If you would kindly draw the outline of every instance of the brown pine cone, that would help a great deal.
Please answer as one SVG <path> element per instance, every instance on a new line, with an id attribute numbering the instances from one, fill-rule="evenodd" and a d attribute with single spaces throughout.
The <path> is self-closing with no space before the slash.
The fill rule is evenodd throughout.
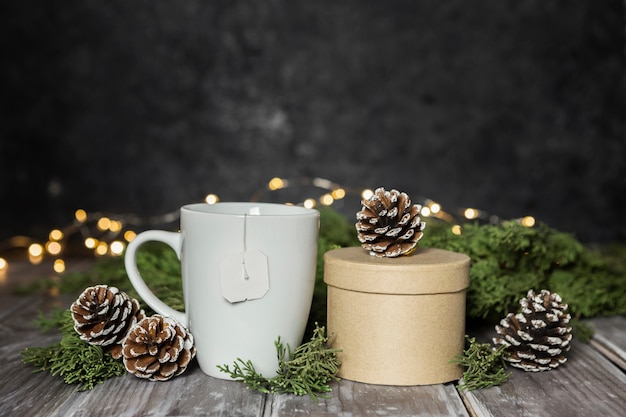
<path id="1" fill-rule="evenodd" d="M 74 322 L 74 328 L 79 335 L 81 339 L 92 345 L 99 345 L 109 351 L 115 359 L 121 358 L 121 344 L 130 328 L 146 316 L 136 299 L 131 299 L 128 295 L 117 288 L 104 285 L 98 285 L 86 288 L 76 301 L 72 304 L 70 308 Z"/>
<path id="2" fill-rule="evenodd" d="M 357 230 L 359 240 L 363 248 L 369 251 L 371 255 L 379 257 L 395 257 L 406 254 L 410 254 L 416 247 L 418 241 L 422 238 L 425 225 L 420 218 L 421 205 L 417 204 L 412 205 L 409 196 L 394 189 L 387 191 L 383 188 L 378 188 L 370 199 L 362 201 L 362 209 L 357 214 L 357 222 L 355 226 Z"/>
<path id="3" fill-rule="evenodd" d="M 500 337 L 493 338 L 494 343 L 505 346 L 508 354 L 505 358 L 512 366 L 534 372 L 554 369 L 567 361 L 565 354 L 570 348 L 570 342 L 572 338 L 572 328 L 568 326 L 570 315 L 566 313 L 568 306 L 562 303 L 561 297 L 557 294 L 543 289 L 538 295 L 531 288 L 526 297 L 519 300 L 523 311 L 517 314 L 510 313 L 496 326 L 496 330 Z"/>
<path id="4" fill-rule="evenodd" d="M 195 355 L 196 351 L 192 334 L 184 327 L 172 318 L 153 315 L 142 320 L 131 329 L 123 343 L 123 361 L 127 371 L 140 378 L 144 378 L 153 381 L 165 381 L 184 372 Z"/>

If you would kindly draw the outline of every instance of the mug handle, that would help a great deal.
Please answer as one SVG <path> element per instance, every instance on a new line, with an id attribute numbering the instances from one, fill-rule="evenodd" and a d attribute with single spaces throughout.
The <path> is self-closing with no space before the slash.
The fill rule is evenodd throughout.
<path id="1" fill-rule="evenodd" d="M 188 318 L 186 314 L 172 308 L 155 296 L 145 283 L 139 272 L 136 262 L 136 252 L 141 245 L 150 241 L 155 241 L 164 243 L 171 247 L 175 252 L 179 260 L 181 256 L 182 238 L 182 234 L 178 232 L 173 232 L 154 230 L 149 230 L 139 234 L 128 244 L 125 255 L 125 268 L 132 285 L 141 297 L 153 310 L 162 315 L 172 317 L 184 326 L 188 328 Z"/>

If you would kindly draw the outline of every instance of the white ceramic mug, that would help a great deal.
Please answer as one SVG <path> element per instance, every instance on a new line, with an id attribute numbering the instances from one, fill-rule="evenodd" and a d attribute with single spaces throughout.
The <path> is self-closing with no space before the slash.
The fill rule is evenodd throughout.
<path id="1" fill-rule="evenodd" d="M 293 350 L 301 343 L 310 310 L 315 280 L 319 212 L 315 210 L 294 206 L 265 203 L 219 203 L 212 205 L 201 203 L 181 207 L 181 232 L 150 230 L 139 234 L 128 246 L 125 257 L 126 270 L 132 284 L 145 302 L 158 313 L 173 317 L 188 328 L 194 337 L 199 365 L 205 374 L 226 380 L 230 377 L 218 369 L 217 365 L 232 364 L 236 359 L 251 360 L 257 371 L 268 377 L 275 376 L 278 365 L 275 344 L 278 337 Z M 152 293 L 141 277 L 136 264 L 136 250 L 147 241 L 162 241 L 174 249 L 181 261 L 183 291 L 185 312 L 179 312 L 166 305 Z"/>

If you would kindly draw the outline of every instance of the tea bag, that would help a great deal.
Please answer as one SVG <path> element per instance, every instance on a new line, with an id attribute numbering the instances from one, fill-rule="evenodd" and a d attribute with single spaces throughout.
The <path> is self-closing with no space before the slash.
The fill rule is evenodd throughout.
<path id="1" fill-rule="evenodd" d="M 244 215 L 243 240 L 243 251 L 227 255 L 220 263 L 220 276 L 222 296 L 231 303 L 243 302 L 262 298 L 266 294 L 269 289 L 269 277 L 267 257 L 260 251 L 256 249 L 247 250 L 246 235 L 247 219 L 247 215 Z"/>

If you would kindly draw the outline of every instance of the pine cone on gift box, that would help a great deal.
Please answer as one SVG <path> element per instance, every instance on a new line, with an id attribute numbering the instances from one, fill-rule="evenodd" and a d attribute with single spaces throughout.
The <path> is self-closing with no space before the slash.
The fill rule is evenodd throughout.
<path id="1" fill-rule="evenodd" d="M 531 288 L 526 297 L 519 300 L 523 311 L 517 314 L 510 313 L 496 326 L 496 330 L 500 337 L 493 338 L 494 343 L 505 346 L 508 354 L 505 358 L 512 366 L 520 368 L 526 371 L 541 371 L 553 369 L 567 361 L 565 354 L 570 348 L 570 342 L 572 338 L 572 328 L 568 326 L 571 317 L 566 311 L 568 307 L 558 294 L 543 290 L 537 295 Z"/>
<path id="2" fill-rule="evenodd" d="M 192 334 L 184 327 L 171 318 L 154 315 L 140 321 L 130 331 L 123 343 L 123 361 L 127 371 L 140 378 L 144 378 L 153 381 L 163 381 L 168 380 L 184 372 L 195 355 L 196 351 Z"/>
<path id="3" fill-rule="evenodd" d="M 369 251 L 371 255 L 379 257 L 395 257 L 411 253 L 423 235 L 424 224 L 419 216 L 422 207 L 418 204 L 412 205 L 410 199 L 406 193 L 401 193 L 394 189 L 387 191 L 383 188 L 377 188 L 370 199 L 362 201 L 362 209 L 357 214 L 357 222 L 355 226 L 357 230 L 359 240 L 363 248 Z"/>
<path id="4" fill-rule="evenodd" d="M 74 328 L 79 335 L 81 339 L 92 345 L 99 345 L 109 351 L 115 359 L 121 358 L 121 344 L 130 328 L 146 316 L 136 299 L 131 299 L 128 295 L 117 288 L 104 285 L 99 285 L 86 288 L 76 301 L 70 307 L 74 323 Z"/>

